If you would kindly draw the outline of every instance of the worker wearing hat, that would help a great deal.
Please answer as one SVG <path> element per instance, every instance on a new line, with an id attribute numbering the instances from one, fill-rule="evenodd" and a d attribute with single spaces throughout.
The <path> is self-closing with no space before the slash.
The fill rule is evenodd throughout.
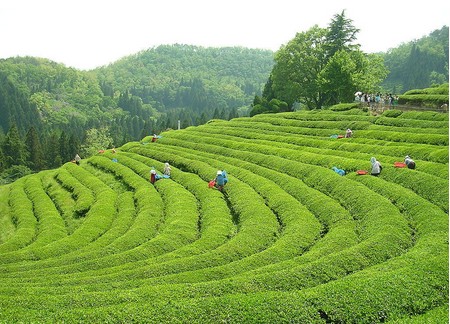
<path id="1" fill-rule="evenodd" d="M 150 181 L 153 185 L 156 181 L 156 171 L 153 169 L 151 169 L 150 172 Z"/>
<path id="2" fill-rule="evenodd" d="M 414 160 L 411 159 L 409 155 L 407 155 L 405 156 L 405 160 L 404 162 L 409 169 L 415 169 L 415 165 L 416 167 Z"/>
<path id="3" fill-rule="evenodd" d="M 218 170 L 217 173 L 215 180 L 215 184 L 217 189 L 220 191 L 222 191 L 223 187 L 225 184 L 225 178 L 223 174 L 222 170 Z"/>

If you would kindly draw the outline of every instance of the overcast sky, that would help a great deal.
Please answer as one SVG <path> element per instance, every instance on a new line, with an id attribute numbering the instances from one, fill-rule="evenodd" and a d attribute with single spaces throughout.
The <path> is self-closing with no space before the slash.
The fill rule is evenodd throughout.
<path id="1" fill-rule="evenodd" d="M 30 56 L 43 57 L 79 69 L 86 70 L 111 63 L 123 57 L 163 44 L 187 44 L 208 47 L 241 46 L 251 48 L 269 49 L 275 51 L 292 39 L 296 33 L 306 31 L 315 25 L 327 27 L 334 15 L 345 11 L 347 18 L 353 20 L 353 25 L 360 30 L 357 41 L 365 53 L 379 52 L 422 37 L 437 29 L 450 24 L 450 6 L 448 1 L 418 1 L 380 0 L 374 1 L 334 0 L 181 0 L 0 0 L 0 59 L 15 56 Z"/>

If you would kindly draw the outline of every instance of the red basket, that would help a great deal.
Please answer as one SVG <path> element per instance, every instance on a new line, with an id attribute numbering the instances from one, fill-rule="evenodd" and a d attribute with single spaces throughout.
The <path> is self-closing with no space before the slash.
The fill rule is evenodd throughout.
<path id="1" fill-rule="evenodd" d="M 359 175 L 364 175 L 368 174 L 368 171 L 364 170 L 358 170 L 355 172 Z"/>
<path id="2" fill-rule="evenodd" d="M 402 168 L 406 167 L 406 164 L 402 162 L 394 162 L 394 167 L 398 168 Z"/>
<path id="3" fill-rule="evenodd" d="M 211 180 L 210 182 L 209 180 L 208 186 L 209 188 L 213 188 L 215 185 L 215 180 Z"/>

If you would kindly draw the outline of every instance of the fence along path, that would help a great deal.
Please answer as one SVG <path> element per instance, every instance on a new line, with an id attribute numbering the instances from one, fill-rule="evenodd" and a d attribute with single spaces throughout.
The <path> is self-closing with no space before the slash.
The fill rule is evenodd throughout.
<path id="1" fill-rule="evenodd" d="M 448 180 L 444 174 L 448 143 L 441 135 L 442 123 L 433 123 L 433 116 L 425 115 L 423 130 L 435 128 L 429 140 L 410 136 L 421 124 L 419 114 L 402 122 L 388 118 L 326 112 L 286 114 L 212 123 L 199 127 L 167 132 L 154 144 L 147 138 L 140 143 L 128 143 L 113 153 L 107 152 L 83 161 L 81 167 L 70 164 L 45 176 L 33 175 L 0 190 L 0 197 L 7 197 L 9 203 L 0 207 L 13 217 L 25 205 L 22 228 L 17 221 L 0 243 L 0 319 L 14 321 L 72 321 L 82 318 L 90 323 L 100 320 L 174 322 L 278 322 L 381 322 L 413 316 L 447 318 L 448 276 L 448 197 Z M 66 225 L 66 236 L 39 247 L 38 229 L 44 227 L 37 207 L 52 200 L 49 219 Z M 380 177 L 357 176 L 353 170 L 367 167 L 372 150 L 385 167 Z M 419 157 L 417 170 L 396 169 L 390 164 L 413 148 Z M 352 122 L 362 130 L 354 139 L 330 140 L 329 134 Z M 223 193 L 206 186 L 218 169 L 227 169 L 230 180 Z M 164 162 L 172 164 L 172 177 L 151 185 L 148 180 L 151 166 L 161 172 Z M 351 171 L 343 178 L 331 170 L 333 164 Z M 95 198 L 92 205 L 83 207 L 81 196 Z M 372 125 L 385 128 L 381 135 L 370 133 Z M 48 191 L 48 197 L 37 202 L 38 194 Z M 23 255 L 35 245 L 33 258 Z M 409 140 L 397 140 L 403 129 Z M 66 219 L 71 212 L 78 219 L 72 223 Z M 50 253 L 45 246 L 55 247 Z"/>

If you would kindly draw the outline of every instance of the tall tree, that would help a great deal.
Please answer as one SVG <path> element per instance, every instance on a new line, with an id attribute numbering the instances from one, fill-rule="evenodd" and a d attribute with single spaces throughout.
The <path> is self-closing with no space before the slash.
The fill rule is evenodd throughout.
<path id="1" fill-rule="evenodd" d="M 325 46 L 326 48 L 328 58 L 333 57 L 335 53 L 342 50 L 346 51 L 350 51 L 358 49 L 359 45 L 352 43 L 357 39 L 356 34 L 360 31 L 353 26 L 353 21 L 345 17 L 345 9 L 340 14 L 336 14 L 333 18 L 328 28 L 328 32 L 326 37 L 327 41 Z"/>
<path id="2" fill-rule="evenodd" d="M 327 94 L 326 97 L 327 98 L 326 105 L 333 105 L 342 102 L 350 102 L 353 100 L 355 91 L 362 90 L 365 92 L 376 92 L 380 90 L 380 84 L 387 74 L 387 70 L 385 67 L 381 56 L 372 54 L 367 55 L 358 50 L 352 51 L 348 51 L 340 50 L 333 55 L 320 73 L 319 83 L 323 92 Z"/>
<path id="3" fill-rule="evenodd" d="M 68 143 L 69 138 L 67 136 L 65 131 L 63 130 L 60 135 L 59 142 L 59 154 L 61 157 L 62 161 L 68 161 L 74 156 L 70 157 L 72 156 L 69 154 L 69 141 Z"/>
<path id="4" fill-rule="evenodd" d="M 68 146 L 67 151 L 68 155 L 68 159 L 73 159 L 74 156 L 79 153 L 80 147 L 80 143 L 77 137 L 73 134 L 71 134 L 68 141 Z"/>
<path id="5" fill-rule="evenodd" d="M 44 153 L 42 149 L 42 146 L 40 141 L 39 136 L 34 126 L 32 126 L 29 130 L 26 135 L 25 142 L 28 153 L 28 165 L 31 170 L 35 171 L 39 171 L 45 169 Z"/>
<path id="6" fill-rule="evenodd" d="M 5 163 L 4 161 L 3 146 L 5 135 L 1 127 L 0 130 L 0 174 L 4 169 Z"/>
<path id="7" fill-rule="evenodd" d="M 290 107 L 296 102 L 302 102 L 310 109 L 322 107 L 326 99 L 320 88 L 318 81 L 319 74 L 326 64 L 326 40 L 327 30 L 315 26 L 305 32 L 297 33 L 293 40 L 289 41 L 287 45 L 283 46 L 275 55 L 275 64 L 271 74 L 272 76 L 272 86 L 277 98 L 288 103 Z"/>
<path id="8" fill-rule="evenodd" d="M 87 130 L 84 142 L 81 147 L 81 152 L 83 159 L 94 155 L 100 150 L 105 149 L 112 147 L 113 143 L 112 137 L 110 136 L 109 129 L 104 127 L 98 129 L 94 128 Z"/>
<path id="9" fill-rule="evenodd" d="M 234 106 L 230 111 L 228 116 L 228 120 L 232 120 L 231 119 L 239 117 L 239 115 L 237 110 Z"/>
<path id="10" fill-rule="evenodd" d="M 14 165 L 25 165 L 27 158 L 27 152 L 24 141 L 21 138 L 15 123 L 12 123 L 6 135 L 2 148 L 3 153 L 4 157 L 4 167 L 5 169 L 9 168 Z"/>
<path id="11" fill-rule="evenodd" d="M 46 165 L 50 168 L 55 168 L 59 167 L 62 163 L 62 159 L 60 155 L 60 147 L 59 142 L 60 134 L 56 131 L 52 131 L 45 139 L 45 149 L 44 147 L 45 154 L 44 158 L 46 162 Z"/>

